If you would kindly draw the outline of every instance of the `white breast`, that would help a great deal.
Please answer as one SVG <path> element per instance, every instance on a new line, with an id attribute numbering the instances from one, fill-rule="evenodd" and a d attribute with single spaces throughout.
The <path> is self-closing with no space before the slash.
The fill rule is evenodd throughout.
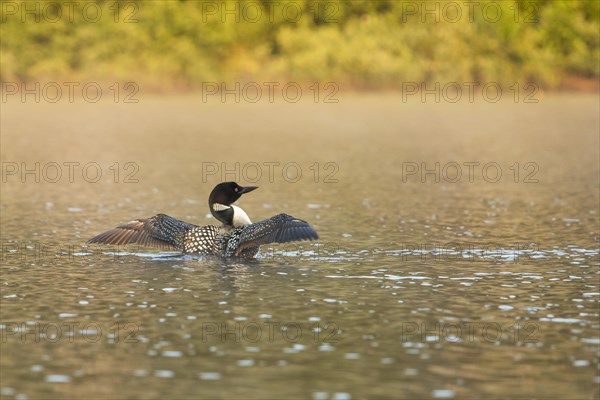
<path id="1" fill-rule="evenodd" d="M 234 211 L 233 222 L 233 226 L 236 227 L 248 225 L 252 224 L 252 223 L 250 219 L 244 210 L 237 206 L 233 205 L 230 207 L 233 207 Z"/>

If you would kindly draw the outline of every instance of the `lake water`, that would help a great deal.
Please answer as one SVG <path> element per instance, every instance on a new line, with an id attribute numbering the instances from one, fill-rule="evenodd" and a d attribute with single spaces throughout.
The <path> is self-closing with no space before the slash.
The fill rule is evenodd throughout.
<path id="1" fill-rule="evenodd" d="M 409 101 L 391 94 L 340 97 L 339 103 L 264 101 L 254 104 L 203 100 L 200 95 L 140 98 L 139 103 L 61 101 L 56 104 L 12 101 L 2 104 L 1 295 L 1 392 L 3 398 L 292 398 L 296 399 L 431 398 L 599 398 L 599 135 L 598 96 L 582 94 L 548 94 L 535 104 L 509 101 L 444 103 Z M 216 222 L 208 215 L 207 198 L 213 186 L 224 179 L 261 187 L 238 201 L 254 221 L 284 212 L 309 221 L 321 235 L 318 242 L 266 246 L 255 261 L 197 258 L 136 247 L 84 247 L 87 238 L 132 219 L 162 213 L 200 225 Z"/>

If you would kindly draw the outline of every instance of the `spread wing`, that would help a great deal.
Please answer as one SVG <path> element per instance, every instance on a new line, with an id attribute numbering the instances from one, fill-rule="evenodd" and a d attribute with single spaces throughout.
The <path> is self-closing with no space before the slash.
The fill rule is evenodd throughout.
<path id="1" fill-rule="evenodd" d="M 311 240 L 315 240 L 319 238 L 317 232 L 305 221 L 298 219 L 286 214 L 280 214 L 272 217 L 244 227 L 240 235 L 239 244 L 239 250 L 250 247 L 258 246 L 270 243 L 284 243 L 294 241 Z"/>
<path id="2" fill-rule="evenodd" d="M 110 244 L 116 245 L 129 244 L 139 244 L 144 246 L 153 247 L 164 249 L 171 249 L 182 250 L 185 233 L 189 230 L 198 226 L 184 222 L 163 214 L 158 214 L 150 218 L 134 220 L 102 233 L 87 241 L 87 243 Z"/>

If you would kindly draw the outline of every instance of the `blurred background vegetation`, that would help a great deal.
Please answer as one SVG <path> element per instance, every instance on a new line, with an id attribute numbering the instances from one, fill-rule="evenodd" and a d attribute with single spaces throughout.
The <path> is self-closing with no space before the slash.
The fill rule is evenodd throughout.
<path id="1" fill-rule="evenodd" d="M 515 82 L 534 82 L 543 88 L 596 88 L 600 74 L 599 1 L 554 0 L 478 1 L 472 9 L 464 2 L 296 0 L 222 2 L 218 1 L 110 1 L 91 2 L 2 2 L 0 81 L 58 80 L 135 81 L 148 90 L 192 90 L 200 88 L 203 82 L 238 81 L 294 81 L 303 83 L 333 81 L 348 89 L 392 89 L 401 87 L 402 82 L 497 82 L 508 87 Z"/>

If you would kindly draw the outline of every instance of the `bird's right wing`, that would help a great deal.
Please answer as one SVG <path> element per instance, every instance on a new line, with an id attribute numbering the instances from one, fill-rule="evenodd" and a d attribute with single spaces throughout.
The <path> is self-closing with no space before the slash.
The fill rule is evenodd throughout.
<path id="1" fill-rule="evenodd" d="M 198 226 L 184 222 L 163 214 L 158 214 L 150 218 L 134 220 L 102 233 L 87 241 L 87 243 L 110 244 L 116 245 L 129 244 L 137 244 L 164 249 L 175 249 L 179 250 L 183 248 L 183 239 L 187 231 Z"/>
<path id="2" fill-rule="evenodd" d="M 311 240 L 315 240 L 319 238 L 317 232 L 305 221 L 298 219 L 286 214 L 280 214 L 244 227 L 240 235 L 239 244 L 239 250 L 250 247 L 258 246 L 270 243 L 284 243 L 294 241 Z"/>

